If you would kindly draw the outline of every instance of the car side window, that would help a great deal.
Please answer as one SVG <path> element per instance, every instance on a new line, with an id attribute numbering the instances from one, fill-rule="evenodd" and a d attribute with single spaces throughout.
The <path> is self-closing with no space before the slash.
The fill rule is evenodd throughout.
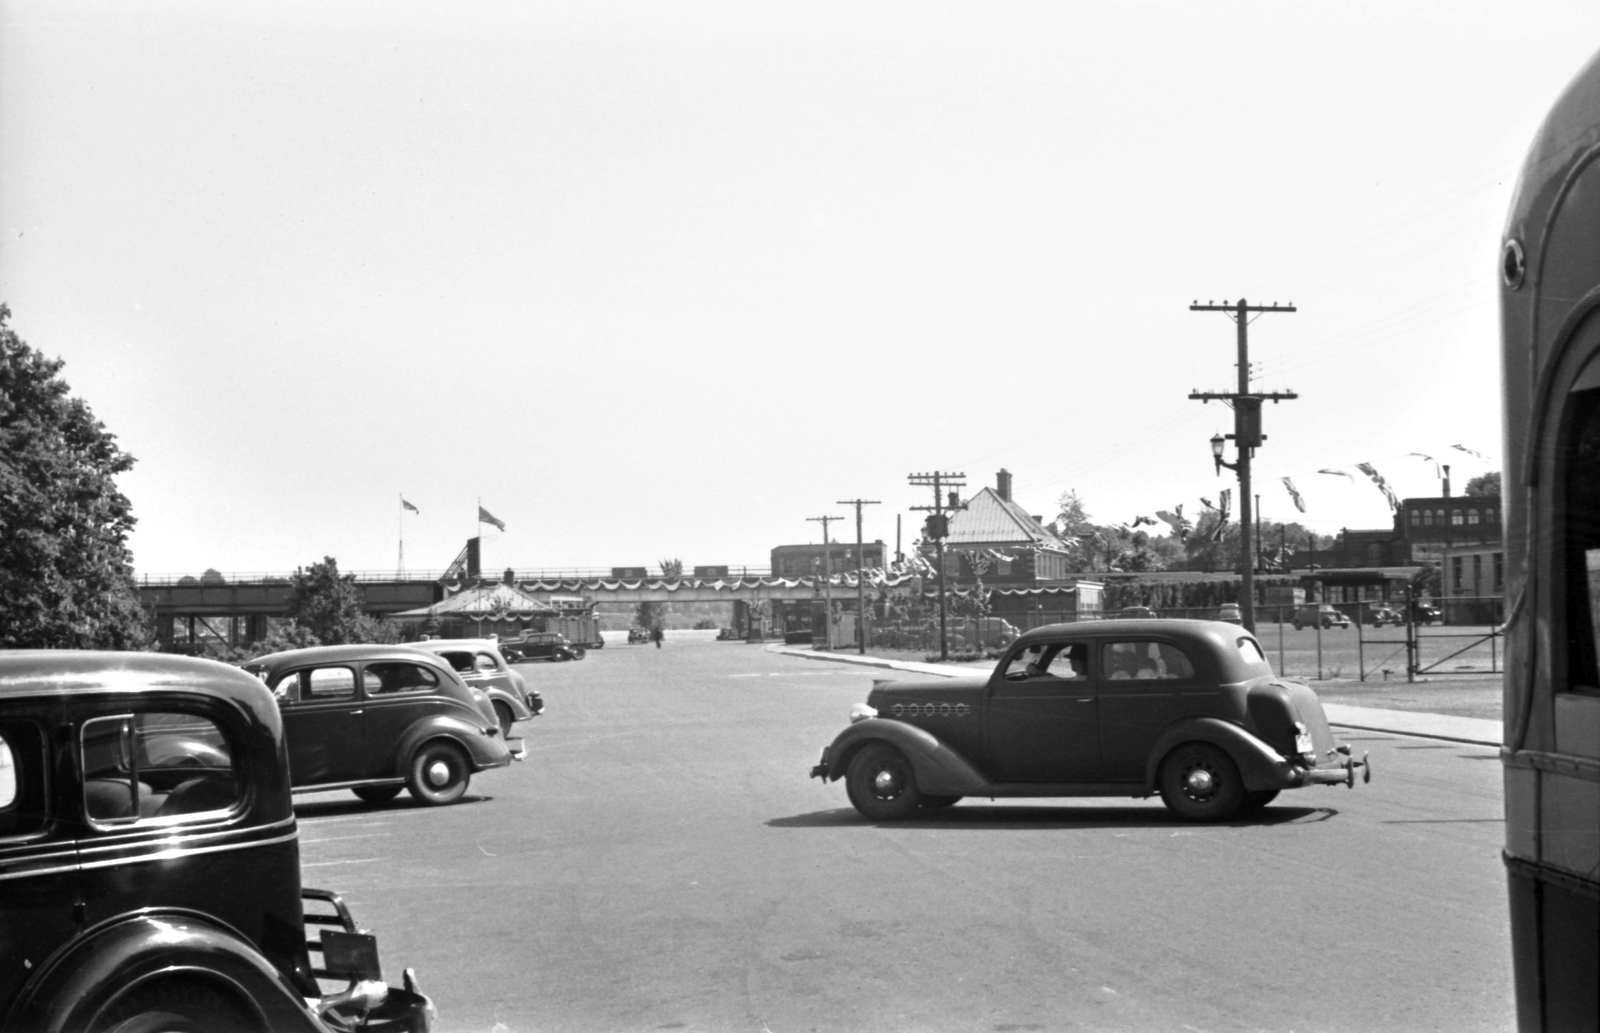
<path id="1" fill-rule="evenodd" d="M 387 661 L 367 664 L 363 674 L 364 690 L 369 695 L 407 693 L 436 691 L 439 686 L 439 678 L 435 672 L 419 664 L 399 661 Z"/>
<path id="2" fill-rule="evenodd" d="M 161 711 L 89 719 L 80 730 L 85 815 L 95 824 L 115 826 L 226 814 L 240 803 L 241 792 L 229 744 L 219 727 L 209 719 L 195 714 Z"/>
<path id="3" fill-rule="evenodd" d="M 0 722 L 0 841 L 33 833 L 44 827 L 47 807 L 44 779 L 46 760 L 43 729 L 31 722 Z"/>
<path id="4" fill-rule="evenodd" d="M 474 669 L 473 653 L 465 651 L 452 651 L 437 654 L 443 659 L 456 671 L 462 673 L 471 673 Z"/>
<path id="5" fill-rule="evenodd" d="M 351 668 L 339 666 L 316 668 L 302 673 L 301 692 L 301 701 L 327 701 L 352 698 L 355 693 L 355 672 Z"/>
<path id="6" fill-rule="evenodd" d="M 1108 680 L 1127 680 L 1144 681 L 1188 679 L 1194 677 L 1194 668 L 1186 655 L 1177 647 L 1167 643 L 1152 641 L 1123 641 L 1106 643 L 1102 648 L 1101 665 L 1103 676 Z"/>
<path id="7" fill-rule="evenodd" d="M 484 672 L 493 672 L 499 669 L 493 656 L 484 652 L 480 652 L 476 655 L 475 662 L 475 666 L 476 670 Z"/>

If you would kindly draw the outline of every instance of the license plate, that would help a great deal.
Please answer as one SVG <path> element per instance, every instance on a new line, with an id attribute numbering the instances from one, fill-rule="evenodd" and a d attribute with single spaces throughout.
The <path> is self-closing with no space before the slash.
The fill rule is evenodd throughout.
<path id="1" fill-rule="evenodd" d="M 1309 734 L 1300 734 L 1296 736 L 1295 744 L 1297 752 L 1304 754 L 1313 752 L 1314 749 L 1312 739 Z"/>

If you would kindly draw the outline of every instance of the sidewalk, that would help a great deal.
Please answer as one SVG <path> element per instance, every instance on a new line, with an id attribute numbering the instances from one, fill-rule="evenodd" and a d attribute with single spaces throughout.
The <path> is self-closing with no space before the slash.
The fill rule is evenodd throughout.
<path id="1" fill-rule="evenodd" d="M 1486 746 L 1501 746 L 1503 729 L 1500 721 L 1426 713 L 1383 709 L 1324 702 L 1323 707 L 1330 724 L 1349 729 L 1384 732 Z M 986 661 L 970 664 L 936 664 L 878 658 L 873 656 L 833 652 L 819 652 L 812 649 L 773 644 L 765 647 L 768 652 L 814 660 L 902 671 L 935 677 L 956 677 L 973 674 L 986 674 L 993 670 L 994 661 Z"/>

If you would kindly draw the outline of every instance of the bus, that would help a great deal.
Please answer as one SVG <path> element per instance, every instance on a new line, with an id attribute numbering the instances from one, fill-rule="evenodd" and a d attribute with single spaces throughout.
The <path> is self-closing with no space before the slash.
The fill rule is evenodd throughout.
<path id="1" fill-rule="evenodd" d="M 1597 53 L 1567 88 L 1536 135 L 1509 212 L 1500 257 L 1504 426 L 1503 488 L 1507 657 L 1504 693 L 1505 850 L 1518 1029 L 1546 1033 L 1600 1029 L 1600 655 L 1600 58 Z"/>

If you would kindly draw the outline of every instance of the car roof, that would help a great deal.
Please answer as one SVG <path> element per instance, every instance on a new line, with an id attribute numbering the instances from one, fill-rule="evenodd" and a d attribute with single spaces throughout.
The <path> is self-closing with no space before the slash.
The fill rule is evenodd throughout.
<path id="1" fill-rule="evenodd" d="M 251 660 L 245 665 L 247 669 L 262 669 L 271 673 L 294 666 L 382 660 L 421 660 L 444 669 L 449 669 L 432 653 L 406 645 L 368 644 L 347 645 L 319 646 L 274 653 Z"/>
<path id="2" fill-rule="evenodd" d="M 481 649 L 498 651 L 502 643 L 498 640 L 477 638 L 471 639 L 434 639 L 423 641 L 402 643 L 405 647 L 436 653 L 446 650 L 474 650 Z"/>
<path id="3" fill-rule="evenodd" d="M 66 694 L 97 690 L 144 693 L 178 690 L 192 691 L 227 699 L 249 710 L 276 709 L 271 696 L 258 679 L 233 666 L 213 660 L 163 653 L 74 650 L 0 650 L 0 699 L 49 694 Z"/>
<path id="4" fill-rule="evenodd" d="M 1017 643 L 1029 643 L 1041 640 L 1120 638 L 1139 635 L 1206 639 L 1231 648 L 1240 634 L 1248 634 L 1239 625 L 1219 621 L 1172 618 L 1139 618 L 1135 619 L 1101 620 L 1054 624 L 1033 629 L 1019 636 Z"/>

